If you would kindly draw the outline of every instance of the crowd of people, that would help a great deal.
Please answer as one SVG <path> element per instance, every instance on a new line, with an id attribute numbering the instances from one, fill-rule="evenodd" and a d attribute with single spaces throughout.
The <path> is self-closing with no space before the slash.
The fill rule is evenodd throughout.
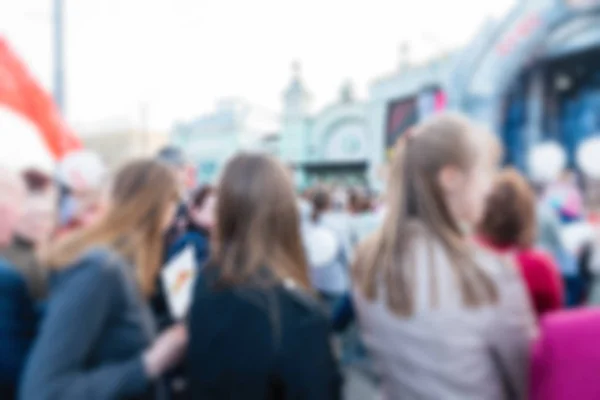
<path id="1" fill-rule="evenodd" d="M 559 226 L 584 217 L 582 202 L 555 200 L 574 187 L 563 183 L 541 187 L 510 168 L 500 170 L 503 149 L 493 133 L 457 114 L 439 114 L 413 128 L 399 140 L 394 152 L 385 193 L 380 197 L 363 188 L 340 189 L 321 184 L 298 194 L 287 167 L 270 155 L 238 153 L 228 162 L 215 186 L 186 187 L 186 159 L 182 150 L 168 146 L 152 159 L 133 160 L 111 175 L 89 154 L 54 174 L 0 168 L 0 398 L 29 400 L 132 399 L 251 399 L 342 400 L 348 370 L 359 369 L 375 387 L 377 399 L 600 399 L 600 386 L 593 375 L 600 362 L 595 340 L 600 330 L 600 311 L 590 307 L 566 309 L 594 302 L 593 265 L 597 256 L 592 242 L 578 255 L 564 249 Z M 163 271 L 187 249 L 193 249 L 193 287 L 184 316 L 174 313 Z"/>

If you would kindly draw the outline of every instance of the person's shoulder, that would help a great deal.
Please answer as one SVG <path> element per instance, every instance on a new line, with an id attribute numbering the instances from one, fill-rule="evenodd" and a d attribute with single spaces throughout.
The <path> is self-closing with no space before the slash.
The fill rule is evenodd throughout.
<path id="1" fill-rule="evenodd" d="M 14 267 L 5 257 L 1 256 L 0 257 L 0 274 L 6 274 L 10 275 L 17 274 L 17 273 L 14 268 Z"/>
<path id="2" fill-rule="evenodd" d="M 185 244 L 203 245 L 208 244 L 209 239 L 208 238 L 208 237 L 196 231 L 187 231 L 176 243 Z"/>
<path id="3" fill-rule="evenodd" d="M 128 265 L 124 259 L 117 253 L 107 248 L 101 247 L 96 247 L 87 250 L 71 265 L 54 273 L 53 280 L 56 286 L 74 280 L 84 280 L 104 284 L 115 284 L 121 280 Z"/>
<path id="4" fill-rule="evenodd" d="M 282 303 L 285 310 L 281 310 L 288 315 L 289 319 L 294 326 L 301 328 L 319 327 L 329 329 L 330 323 L 323 305 L 318 301 L 312 293 L 296 285 L 290 281 L 285 281 L 279 288 L 280 296 L 284 299 Z"/>
<path id="5" fill-rule="evenodd" d="M 0 283 L 3 287 L 10 286 L 17 286 L 23 284 L 24 286 L 24 279 L 14 266 L 4 257 L 0 257 Z"/>
<path id="6" fill-rule="evenodd" d="M 475 262 L 481 268 L 493 279 L 498 282 L 509 281 L 517 279 L 520 279 L 517 264 L 513 253 L 509 252 L 500 252 L 479 243 L 473 243 Z"/>
<path id="7" fill-rule="evenodd" d="M 531 267 L 535 267 L 541 269 L 548 269 L 555 268 L 556 264 L 552 256 L 547 252 L 541 249 L 534 248 L 521 251 L 518 256 L 520 262 L 525 266 Z"/>

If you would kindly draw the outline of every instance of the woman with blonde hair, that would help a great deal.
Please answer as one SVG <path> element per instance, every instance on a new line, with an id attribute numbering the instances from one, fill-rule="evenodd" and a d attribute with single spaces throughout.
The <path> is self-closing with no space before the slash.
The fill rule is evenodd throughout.
<path id="1" fill-rule="evenodd" d="M 310 293 L 307 265 L 301 241 L 297 203 L 290 177 L 284 167 L 275 159 L 261 155 L 241 154 L 232 159 L 226 167 L 217 190 L 217 214 L 211 258 L 197 281 L 190 317 L 190 348 L 188 356 L 188 379 L 193 399 L 260 400 L 264 399 L 331 400 L 339 399 L 339 378 L 329 339 L 329 323 Z"/>
<path id="2" fill-rule="evenodd" d="M 96 399 L 152 399 L 161 398 L 162 389 L 158 379 L 180 359 L 188 339 L 184 326 L 175 326 L 155 340 L 154 323 L 146 300 L 153 291 L 162 259 L 163 234 L 170 224 L 179 200 L 179 191 L 176 179 L 168 167 L 158 162 L 142 160 L 128 163 L 115 177 L 106 210 L 92 225 L 65 236 L 49 250 L 46 259 L 52 273 L 52 289 L 46 315 L 23 378 L 20 398 L 24 400 L 77 400 L 92 397 Z"/>
<path id="3" fill-rule="evenodd" d="M 353 296 L 363 340 L 381 374 L 384 399 L 478 399 L 495 400 L 524 398 L 530 340 L 535 326 L 525 290 L 516 270 L 468 239 L 468 234 L 481 218 L 499 158 L 499 147 L 492 134 L 458 115 L 447 114 L 437 116 L 414 128 L 397 149 L 390 172 L 385 223 L 379 231 L 359 247 L 353 269 Z"/>

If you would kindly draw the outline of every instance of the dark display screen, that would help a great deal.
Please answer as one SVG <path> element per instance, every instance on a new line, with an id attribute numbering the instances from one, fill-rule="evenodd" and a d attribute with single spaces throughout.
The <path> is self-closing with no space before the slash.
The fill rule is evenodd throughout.
<path id="1" fill-rule="evenodd" d="M 388 108 L 387 117 L 386 142 L 386 148 L 389 149 L 393 148 L 399 137 L 409 128 L 418 122 L 419 114 L 417 100 L 416 98 L 409 98 L 391 102 Z"/>

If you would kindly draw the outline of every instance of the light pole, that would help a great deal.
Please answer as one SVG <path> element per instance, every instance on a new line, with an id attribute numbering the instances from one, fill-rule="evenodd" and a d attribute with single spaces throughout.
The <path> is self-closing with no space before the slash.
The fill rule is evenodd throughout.
<path id="1" fill-rule="evenodd" d="M 54 18 L 53 29 L 54 55 L 54 85 L 53 89 L 55 102 L 61 113 L 64 115 L 66 110 L 65 93 L 64 59 L 64 11 L 63 0 L 53 0 L 53 20 Z"/>

